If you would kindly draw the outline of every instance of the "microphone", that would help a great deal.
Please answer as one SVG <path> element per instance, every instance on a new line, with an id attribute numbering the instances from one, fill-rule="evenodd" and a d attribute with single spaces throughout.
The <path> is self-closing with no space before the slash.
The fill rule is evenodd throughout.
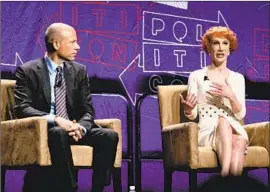
<path id="1" fill-rule="evenodd" d="M 205 81 L 209 80 L 208 76 L 204 76 L 204 81 Z"/>

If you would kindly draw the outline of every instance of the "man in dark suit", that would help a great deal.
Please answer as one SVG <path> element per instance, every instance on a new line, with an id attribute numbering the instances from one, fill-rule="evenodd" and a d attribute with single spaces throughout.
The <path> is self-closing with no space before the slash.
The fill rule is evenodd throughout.
<path id="1" fill-rule="evenodd" d="M 15 109 L 17 117 L 22 118 L 36 116 L 42 116 L 48 120 L 48 141 L 54 173 L 53 177 L 54 181 L 57 185 L 56 191 L 61 192 L 72 192 L 77 190 L 76 173 L 73 163 L 72 155 L 70 145 L 75 144 L 93 146 L 94 150 L 92 187 L 92 192 L 101 192 L 108 181 L 109 174 L 114 162 L 116 153 L 116 149 L 118 142 L 118 136 L 115 131 L 108 129 L 103 129 L 94 123 L 94 109 L 92 105 L 89 83 L 86 67 L 74 61 L 76 55 L 80 48 L 77 42 L 76 31 L 71 26 L 61 23 L 54 23 L 49 26 L 45 33 L 45 40 L 47 52 L 43 58 L 30 61 L 18 67 L 16 73 L 16 83 L 15 94 L 16 104 Z"/>

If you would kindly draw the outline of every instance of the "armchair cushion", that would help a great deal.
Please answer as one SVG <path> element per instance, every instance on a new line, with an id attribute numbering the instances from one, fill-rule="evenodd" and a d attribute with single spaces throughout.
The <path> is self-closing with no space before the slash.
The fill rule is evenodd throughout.
<path id="1" fill-rule="evenodd" d="M 246 156 L 245 154 L 245 162 L 244 167 L 268 167 L 269 165 L 269 153 L 266 149 L 266 148 L 259 146 L 250 146 L 247 151 L 248 151 Z"/>
<path id="2" fill-rule="evenodd" d="M 249 124 L 245 125 L 244 127 L 249 137 L 249 145 L 252 146 L 261 146 L 265 148 L 270 154 L 270 122 L 268 121 L 269 122 L 264 122 Z"/>
<path id="3" fill-rule="evenodd" d="M 198 164 L 198 168 L 216 168 L 218 166 L 218 162 L 217 157 L 213 149 L 211 148 L 213 147 L 199 147 L 199 155 L 198 160 L 199 158 Z"/>

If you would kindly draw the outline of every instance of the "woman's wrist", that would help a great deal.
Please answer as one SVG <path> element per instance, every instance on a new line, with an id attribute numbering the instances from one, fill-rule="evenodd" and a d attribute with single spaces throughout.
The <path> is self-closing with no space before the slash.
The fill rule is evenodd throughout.
<path id="1" fill-rule="evenodd" d="M 191 115 L 192 113 L 191 109 L 190 111 L 184 110 L 184 113 L 187 115 Z"/>
<path id="2" fill-rule="evenodd" d="M 229 94 L 228 100 L 229 98 L 230 102 L 235 102 L 236 98 L 235 94 L 233 93 L 232 92 L 230 96 Z"/>

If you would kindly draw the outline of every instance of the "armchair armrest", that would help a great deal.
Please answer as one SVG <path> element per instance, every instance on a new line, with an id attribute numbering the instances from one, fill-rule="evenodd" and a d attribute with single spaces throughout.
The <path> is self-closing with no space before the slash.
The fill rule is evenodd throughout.
<path id="1" fill-rule="evenodd" d="M 171 167 L 192 168 L 197 168 L 198 164 L 198 127 L 197 123 L 191 122 L 187 122 L 189 123 L 182 123 L 163 127 L 162 132 L 162 141 L 164 157 L 163 157 L 165 165 L 169 168 Z"/>
<path id="2" fill-rule="evenodd" d="M 268 151 L 270 154 L 270 123 L 269 121 L 267 122 L 254 123 L 252 124 L 244 125 L 244 127 L 247 133 L 249 138 L 250 146 L 260 146 L 265 147 Z"/>
<path id="3" fill-rule="evenodd" d="M 96 119 L 95 122 L 96 124 L 100 125 L 100 126 L 105 128 L 109 128 L 113 130 L 118 133 L 119 143 L 118 141 L 116 156 L 115 160 L 114 167 L 121 167 L 122 157 L 122 133 L 121 120 L 117 119 Z"/>
<path id="4" fill-rule="evenodd" d="M 32 117 L 28 118 L 4 121 L 1 122 L 1 164 L 7 166 L 21 166 L 33 164 L 41 164 L 45 160 L 44 158 L 49 154 L 47 140 L 48 137 L 47 132 L 47 119 L 40 117 Z"/>

